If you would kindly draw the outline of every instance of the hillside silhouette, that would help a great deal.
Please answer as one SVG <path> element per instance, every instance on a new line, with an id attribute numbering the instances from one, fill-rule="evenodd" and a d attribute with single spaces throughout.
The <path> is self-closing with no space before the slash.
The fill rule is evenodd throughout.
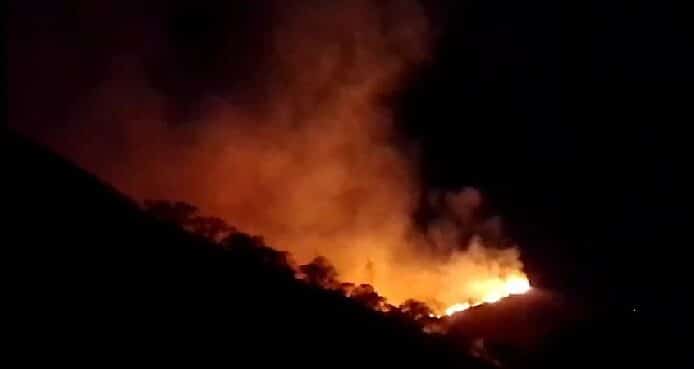
<path id="1" fill-rule="evenodd" d="M 265 246 L 259 238 L 236 232 L 227 241 L 230 247 L 222 248 L 171 223 L 161 221 L 144 213 L 135 203 L 95 178 L 49 152 L 9 132 L 9 155 L 23 159 L 10 161 L 9 181 L 14 249 L 21 252 L 16 277 L 21 283 L 19 299 L 23 316 L 21 334 L 27 341 L 41 337 L 32 348 L 36 360 L 87 364 L 130 363 L 202 365 L 216 362 L 243 367 L 271 365 L 310 367 L 355 366 L 408 366 L 483 368 L 484 364 L 450 345 L 441 336 L 425 335 L 417 325 L 378 313 L 355 301 L 296 280 L 282 265 L 282 254 Z"/>
<path id="2" fill-rule="evenodd" d="M 192 216 L 196 209 L 184 203 L 155 202 L 147 204 L 148 211 L 98 179 L 48 151 L 8 131 L 9 157 L 9 162 L 10 250 L 20 252 L 14 275 L 21 318 L 16 320 L 20 342 L 30 342 L 28 360 L 85 364 L 128 363 L 203 365 L 219 363 L 244 367 L 280 366 L 321 367 L 407 367 L 468 368 L 502 367 L 519 368 L 610 366 L 669 363 L 680 358 L 670 354 L 672 344 L 659 340 L 658 328 L 635 312 L 590 305 L 539 289 L 492 304 L 484 304 L 442 320 L 431 319 L 429 307 L 413 300 L 384 314 L 384 301 L 371 286 L 340 282 L 327 259 L 318 258 L 308 265 L 294 266 L 288 253 L 273 250 L 261 237 L 248 235 L 214 217 Z M 294 278 L 297 269 L 307 276 L 303 281 Z"/>

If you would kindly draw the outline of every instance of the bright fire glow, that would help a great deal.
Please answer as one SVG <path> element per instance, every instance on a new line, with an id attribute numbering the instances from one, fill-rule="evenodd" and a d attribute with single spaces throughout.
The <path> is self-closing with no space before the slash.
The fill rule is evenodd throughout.
<path id="1" fill-rule="evenodd" d="M 448 307 L 445 311 L 445 315 L 453 315 L 454 313 L 462 311 L 468 309 L 471 305 L 467 303 L 458 303 Z"/>
<path id="2" fill-rule="evenodd" d="M 531 287 L 528 278 L 523 278 L 518 277 L 508 280 L 505 285 L 506 291 L 510 294 L 521 294 L 525 293 L 529 291 Z"/>
<path id="3" fill-rule="evenodd" d="M 521 277 L 515 276 L 504 281 L 500 284 L 496 284 L 492 289 L 485 294 L 482 300 L 471 304 L 469 303 L 457 303 L 450 306 L 445 309 L 445 315 L 450 316 L 454 314 L 485 303 L 494 303 L 502 299 L 511 295 L 523 294 L 529 291 L 531 288 L 529 280 L 525 277 Z"/>

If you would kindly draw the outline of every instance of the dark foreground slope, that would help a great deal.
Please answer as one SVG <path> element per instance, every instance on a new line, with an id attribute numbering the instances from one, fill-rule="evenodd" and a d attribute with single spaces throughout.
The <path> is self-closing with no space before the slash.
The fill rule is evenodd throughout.
<path id="1" fill-rule="evenodd" d="M 685 337 L 676 335 L 664 327 L 661 322 L 667 317 L 654 317 L 638 307 L 628 309 L 579 296 L 539 288 L 535 288 L 526 294 L 508 297 L 495 303 L 477 306 L 455 315 L 450 319 L 448 337 L 451 342 L 463 342 L 472 340 L 490 356 L 510 368 L 589 368 L 593 367 L 616 368 L 687 368 L 685 361 L 690 360 L 691 350 Z M 669 320 L 679 320 L 684 326 L 689 316 L 677 314 L 673 309 Z"/>
<path id="2" fill-rule="evenodd" d="M 239 257 L 147 216 L 132 202 L 89 175 L 52 154 L 10 133 L 8 143 L 9 170 L 7 175 L 11 239 L 7 237 L 6 248 L 19 253 L 11 275 L 11 284 L 18 289 L 17 302 L 21 312 L 13 319 L 20 335 L 15 340 L 29 350 L 22 355 L 29 361 L 65 362 L 100 366 L 111 363 L 137 364 L 142 363 L 199 365 L 214 362 L 241 367 L 287 366 L 314 367 L 348 366 L 427 367 L 480 367 L 479 363 L 433 337 L 421 334 L 417 329 L 379 315 L 342 298 L 300 283 L 281 271 L 268 268 L 251 258 Z"/>

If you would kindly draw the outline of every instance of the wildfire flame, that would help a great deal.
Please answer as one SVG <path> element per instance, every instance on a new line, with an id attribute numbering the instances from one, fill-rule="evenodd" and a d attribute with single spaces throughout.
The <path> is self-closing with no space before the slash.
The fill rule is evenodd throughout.
<path id="1" fill-rule="evenodd" d="M 485 303 L 494 303 L 508 296 L 513 295 L 523 294 L 529 291 L 531 288 L 529 280 L 524 276 L 515 276 L 505 280 L 500 283 L 491 283 L 494 287 L 488 291 L 481 301 L 477 301 L 473 303 L 464 302 L 451 305 L 445 309 L 445 316 L 450 316 L 454 314 L 468 309 L 474 306 L 478 306 Z"/>
<path id="2" fill-rule="evenodd" d="M 396 100 L 418 64 L 430 61 L 436 28 L 416 1 L 350 2 L 326 2 L 319 7 L 306 2 L 273 8 L 257 45 L 246 50 L 246 42 L 224 42 L 214 47 L 215 53 L 231 44 L 244 45 L 227 53 L 258 62 L 228 74 L 240 78 L 238 86 L 254 88 L 219 88 L 197 88 L 183 104 L 149 83 L 148 52 L 140 57 L 138 47 L 125 63 L 113 63 L 106 79 L 71 111 L 71 123 L 62 131 L 38 139 L 135 199 L 178 199 L 193 203 L 206 212 L 227 220 L 237 229 L 264 237 L 267 242 L 291 253 L 296 264 L 304 264 L 322 255 L 332 262 L 340 281 L 368 285 L 395 307 L 411 299 L 424 302 L 442 316 L 529 290 L 518 248 L 506 246 L 503 223 L 483 209 L 482 193 L 474 188 L 447 189 L 424 186 L 420 180 L 418 150 L 400 150 L 407 135 L 400 135 L 388 102 Z M 412 219 L 419 209 L 426 209 L 426 223 Z M 169 117 L 192 120 L 186 124 L 170 124 Z M 175 59 L 163 69 L 177 72 L 178 64 Z M 169 63 L 168 50 L 161 55 L 161 63 Z M 468 136 L 452 141 L 463 145 Z M 183 75 L 179 86 L 190 83 Z M 130 104 L 138 109 L 121 109 Z"/>
<path id="3" fill-rule="evenodd" d="M 461 311 L 467 310 L 471 305 L 468 303 L 458 303 L 453 305 L 452 305 L 445 309 L 445 315 L 449 316 Z"/>

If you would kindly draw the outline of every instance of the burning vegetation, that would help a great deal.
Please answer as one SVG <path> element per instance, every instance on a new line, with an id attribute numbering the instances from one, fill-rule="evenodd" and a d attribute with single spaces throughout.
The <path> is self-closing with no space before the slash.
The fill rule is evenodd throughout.
<path id="1" fill-rule="evenodd" d="M 439 318 L 452 315 L 472 307 L 486 303 L 493 303 L 511 295 L 522 294 L 530 290 L 530 284 L 526 276 L 520 272 L 504 277 L 492 277 L 488 279 L 478 279 L 471 282 L 481 298 L 451 304 L 441 310 L 442 303 L 435 301 L 426 303 L 413 298 L 409 298 L 397 306 L 390 304 L 386 297 L 379 295 L 378 291 L 371 284 L 346 282 L 340 281 L 338 272 L 328 259 L 321 255 L 304 265 L 297 265 L 290 253 L 275 250 L 266 245 L 262 238 L 248 236 L 240 232 L 220 218 L 197 215 L 198 209 L 191 205 L 181 202 L 172 203 L 164 201 L 145 201 L 145 207 L 148 213 L 164 221 L 179 225 L 190 232 L 203 237 L 224 247 L 238 248 L 239 243 L 264 263 L 277 270 L 283 270 L 300 280 L 323 289 L 337 292 L 377 311 L 386 312 L 397 311 L 414 320 L 426 322 L 432 318 Z M 474 249 L 483 247 L 473 243 L 471 252 L 482 252 Z M 432 325 L 427 325 L 426 329 L 431 329 Z"/>
<path id="2" fill-rule="evenodd" d="M 420 182 L 415 142 L 410 142 L 397 131 L 393 106 L 409 77 L 427 62 L 437 33 L 418 1 L 377 1 L 294 2 L 292 7 L 278 1 L 252 46 L 234 47 L 228 55 L 241 55 L 254 62 L 242 68 L 236 65 L 225 76 L 233 82 L 231 87 L 200 96 L 184 115 L 170 114 L 181 109 L 179 100 L 162 88 L 162 80 L 178 81 L 177 73 L 188 74 L 186 54 L 161 42 L 165 50 L 150 51 L 143 43 L 121 53 L 129 57 L 115 58 L 106 75 L 110 76 L 71 112 L 72 120 L 64 129 L 43 139 L 49 145 L 136 199 L 181 199 L 221 218 L 201 218 L 182 205 L 157 210 L 184 227 L 218 242 L 236 231 L 227 222 L 245 232 L 262 235 L 268 243 L 291 254 L 299 266 L 297 273 L 301 278 L 386 310 L 389 303 L 421 316 L 421 306 L 407 302 L 422 301 L 437 317 L 528 290 L 530 286 L 517 250 L 505 235 L 499 218 L 490 216 L 479 191 L 470 187 L 448 192 L 428 188 Z M 460 137 L 461 144 L 476 137 Z M 417 212 L 426 215 L 415 221 Z"/>

